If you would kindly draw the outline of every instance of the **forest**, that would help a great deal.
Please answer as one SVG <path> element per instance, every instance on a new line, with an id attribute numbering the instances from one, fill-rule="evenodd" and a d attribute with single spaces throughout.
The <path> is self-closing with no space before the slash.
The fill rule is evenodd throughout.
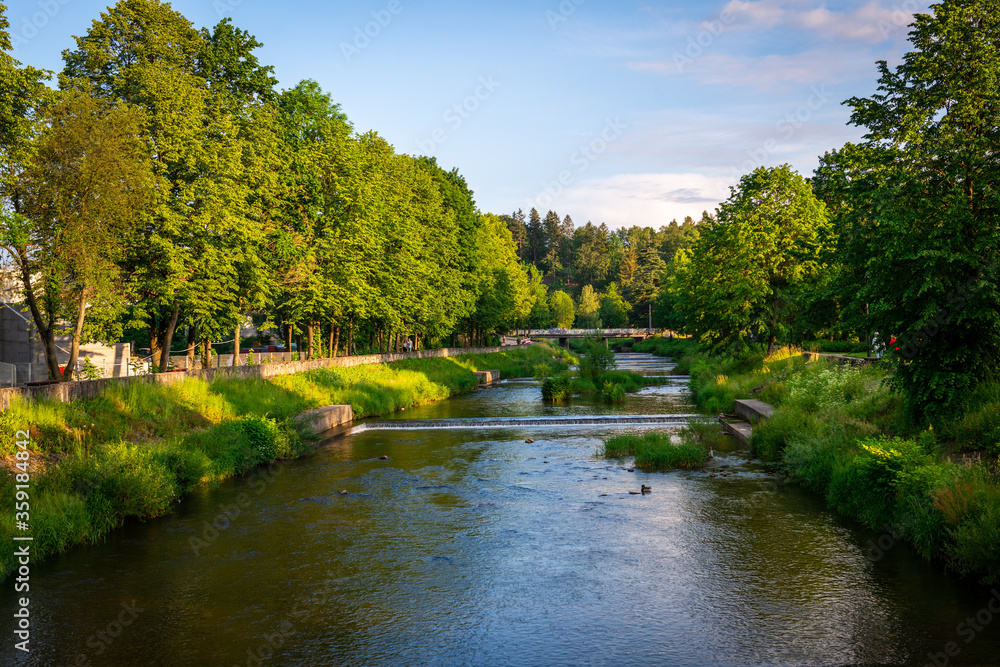
<path id="1" fill-rule="evenodd" d="M 64 55 L 55 90 L 45 83 L 51 74 L 13 60 L 5 23 L 0 24 L 2 95 L 0 99 L 0 244 L 3 250 L 5 290 L 26 306 L 50 351 L 50 374 L 59 375 L 52 338 L 68 329 L 75 342 L 143 339 L 166 369 L 172 349 L 209 356 L 211 344 L 233 339 L 244 324 L 280 331 L 287 348 L 298 339 L 303 356 L 397 349 L 404 334 L 423 346 L 483 343 L 514 328 L 654 326 L 693 338 L 726 355 L 826 340 L 888 352 L 895 365 L 892 381 L 906 394 L 914 414 L 934 414 L 991 376 L 1000 350 L 1000 297 L 996 277 L 1000 232 L 998 15 L 987 2 L 949 1 L 916 18 L 910 33 L 912 49 L 895 68 L 880 61 L 876 93 L 844 102 L 863 139 L 825 152 L 813 174 L 804 177 L 788 165 L 758 168 L 735 183 L 727 200 L 700 218 L 617 230 L 534 209 L 499 215 L 479 211 L 472 190 L 457 169 L 445 170 L 433 158 L 400 154 L 374 131 L 358 133 L 331 95 L 311 80 L 280 91 L 272 68 L 256 59 L 259 41 L 227 20 L 201 29 L 159 0 L 123 0 L 103 13 Z"/>
<path id="2" fill-rule="evenodd" d="M 542 276 L 519 261 L 508 228 L 497 216 L 479 212 L 465 178 L 430 158 L 400 154 L 375 132 L 357 132 L 336 102 L 312 80 L 279 91 L 272 67 L 258 62 L 256 38 L 226 20 L 201 30 L 167 4 L 156 0 L 123 0 L 103 13 L 64 55 L 55 90 L 46 84 L 53 73 L 17 63 L 11 56 L 5 8 L 0 4 L 0 198 L 0 238 L 7 300 L 25 305 L 45 345 L 50 376 L 61 379 L 54 338 L 72 333 L 73 346 L 65 374 L 72 373 L 80 342 L 137 340 L 150 346 L 155 365 L 167 370 L 171 351 L 209 358 L 213 342 L 239 340 L 238 331 L 252 321 L 261 330 L 279 330 L 288 349 L 298 339 L 302 356 L 324 356 L 370 348 L 397 349 L 404 333 L 425 346 L 453 342 L 457 332 L 473 343 L 514 326 L 529 315 Z"/>

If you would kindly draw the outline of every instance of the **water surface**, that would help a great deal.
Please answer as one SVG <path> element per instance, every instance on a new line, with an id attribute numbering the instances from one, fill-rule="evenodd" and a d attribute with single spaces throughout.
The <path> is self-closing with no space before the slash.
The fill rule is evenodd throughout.
<path id="1" fill-rule="evenodd" d="M 31 655 L 15 654 L 8 640 L 0 663 L 31 665 L 758 665 L 925 664 L 952 641 L 960 651 L 948 664 L 1000 664 L 997 627 L 989 623 L 969 642 L 964 620 L 987 606 L 990 589 L 945 576 L 901 544 L 880 555 L 869 548 L 880 536 L 827 512 L 820 501 L 768 474 L 734 446 L 716 456 L 716 478 L 700 471 L 653 474 L 627 471 L 628 461 L 604 461 L 596 453 L 603 437 L 638 428 L 545 427 L 538 428 L 366 431 L 337 440 L 314 455 L 200 493 L 178 505 L 175 515 L 118 530 L 101 546 L 78 549 L 33 569 Z M 683 384 L 649 387 L 620 407 L 583 403 L 546 407 L 536 383 L 512 382 L 393 415 L 394 419 L 690 413 Z M 669 373 L 669 363 L 643 355 L 628 355 L 623 364 L 654 376 Z M 10 619 L 15 598 L 10 580 L 4 586 L 3 611 Z M 644 483 L 653 489 L 649 495 L 630 495 Z"/>

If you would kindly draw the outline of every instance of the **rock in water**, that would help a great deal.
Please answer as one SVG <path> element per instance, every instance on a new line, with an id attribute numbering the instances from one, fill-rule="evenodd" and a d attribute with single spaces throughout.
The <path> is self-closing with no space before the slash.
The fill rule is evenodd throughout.
<path id="1" fill-rule="evenodd" d="M 533 443 L 536 442 L 532 439 L 527 439 L 526 438 L 525 443 Z"/>

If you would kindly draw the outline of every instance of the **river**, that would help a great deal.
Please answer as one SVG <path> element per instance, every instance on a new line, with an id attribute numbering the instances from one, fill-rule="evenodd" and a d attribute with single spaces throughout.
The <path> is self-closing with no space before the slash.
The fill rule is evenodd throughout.
<path id="1" fill-rule="evenodd" d="M 769 475 L 734 444 L 714 458 L 728 475 L 712 477 L 699 471 L 645 474 L 596 455 L 603 437 L 642 427 L 555 423 L 493 428 L 365 429 L 330 442 L 313 455 L 192 495 L 162 520 L 128 524 L 98 546 L 79 548 L 32 569 L 30 654 L 15 652 L 10 635 L 0 651 L 3 665 L 759 665 L 934 664 L 927 654 L 937 654 L 938 664 L 1000 664 L 1000 624 L 959 625 L 988 607 L 991 589 L 943 575 L 941 565 L 924 562 L 908 547 L 836 516 L 806 492 Z M 393 416 L 406 421 L 690 413 L 683 379 L 648 388 L 615 407 L 580 402 L 546 407 L 534 382 L 512 381 Z M 644 355 L 619 355 L 620 365 L 656 376 L 670 373 L 669 362 Z M 9 620 L 16 609 L 12 579 L 4 583 L 3 612 Z M 653 487 L 648 495 L 631 495 L 643 484 Z M 884 550 L 871 550 L 881 536 Z"/>

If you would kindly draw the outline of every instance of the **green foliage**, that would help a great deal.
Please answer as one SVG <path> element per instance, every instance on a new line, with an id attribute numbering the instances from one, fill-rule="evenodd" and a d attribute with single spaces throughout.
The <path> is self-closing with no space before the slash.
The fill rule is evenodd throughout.
<path id="1" fill-rule="evenodd" d="M 869 350 L 867 343 L 863 342 L 817 340 L 815 341 L 807 341 L 802 344 L 803 348 L 813 352 L 837 354 L 848 353 L 865 353 Z"/>
<path id="2" fill-rule="evenodd" d="M 649 432 L 640 436 L 634 435 L 615 436 L 605 441 L 601 454 L 608 458 L 634 457 L 636 466 L 646 471 L 657 471 L 677 469 L 691 470 L 702 467 L 707 459 L 707 451 L 703 446 L 684 438 L 681 443 L 675 443 L 670 434 L 654 432 Z"/>
<path id="3" fill-rule="evenodd" d="M 556 327 L 561 328 L 571 328 L 575 320 L 575 310 L 572 299 L 569 295 L 562 291 L 558 291 L 550 295 L 549 302 L 550 307 Z"/>
<path id="4" fill-rule="evenodd" d="M 824 245 L 828 243 L 826 208 L 814 195 L 808 182 L 786 165 L 778 168 L 760 168 L 742 178 L 729 199 L 720 206 L 718 222 L 702 230 L 690 254 L 680 252 L 665 283 L 673 299 L 672 308 L 683 315 L 684 329 L 721 347 L 754 339 L 766 343 L 770 349 L 779 338 L 783 338 L 795 312 L 799 295 L 810 288 L 810 283 L 823 269 Z"/>
<path id="5" fill-rule="evenodd" d="M 613 328 L 623 328 L 627 327 L 628 321 L 628 317 L 631 307 L 620 295 L 614 282 L 608 284 L 605 292 L 600 299 L 599 319 L 604 327 Z"/>
<path id="6" fill-rule="evenodd" d="M 610 404 L 619 404 L 624 403 L 626 396 L 625 388 L 620 384 L 608 381 L 603 382 L 601 394 L 604 402 Z"/>
<path id="7" fill-rule="evenodd" d="M 104 374 L 103 370 L 94 364 L 88 356 L 84 361 L 83 367 L 78 371 L 79 379 L 88 380 L 101 379 Z"/>
<path id="8" fill-rule="evenodd" d="M 607 371 L 615 368 L 615 353 L 599 338 L 587 339 L 580 363 L 580 374 L 596 383 Z"/>
<path id="9" fill-rule="evenodd" d="M 956 408 L 979 383 L 990 378 L 1000 356 L 1000 297 L 996 263 L 1000 247 L 1000 189 L 995 134 L 1000 118 L 1000 92 L 994 82 L 1000 74 L 1000 54 L 994 46 L 1000 23 L 994 4 L 985 0 L 946 0 L 933 6 L 933 12 L 916 15 L 910 37 L 912 47 L 895 69 L 881 61 L 877 94 L 846 101 L 853 109 L 851 122 L 865 131 L 865 141 L 825 155 L 815 177 L 818 190 L 830 204 L 842 231 L 839 259 L 843 267 L 838 294 L 849 313 L 869 331 L 898 335 L 902 352 L 894 358 L 893 382 L 904 391 L 911 419 L 936 422 Z"/>
<path id="10" fill-rule="evenodd" d="M 602 326 L 600 315 L 600 299 L 591 285 L 585 285 L 582 290 L 576 310 L 576 318 L 578 327 L 588 329 L 597 328 Z"/>
<path id="11" fill-rule="evenodd" d="M 548 378 L 544 380 L 541 390 L 543 400 L 549 402 L 561 402 L 570 398 L 572 389 L 572 379 L 568 376 L 562 375 Z"/>

